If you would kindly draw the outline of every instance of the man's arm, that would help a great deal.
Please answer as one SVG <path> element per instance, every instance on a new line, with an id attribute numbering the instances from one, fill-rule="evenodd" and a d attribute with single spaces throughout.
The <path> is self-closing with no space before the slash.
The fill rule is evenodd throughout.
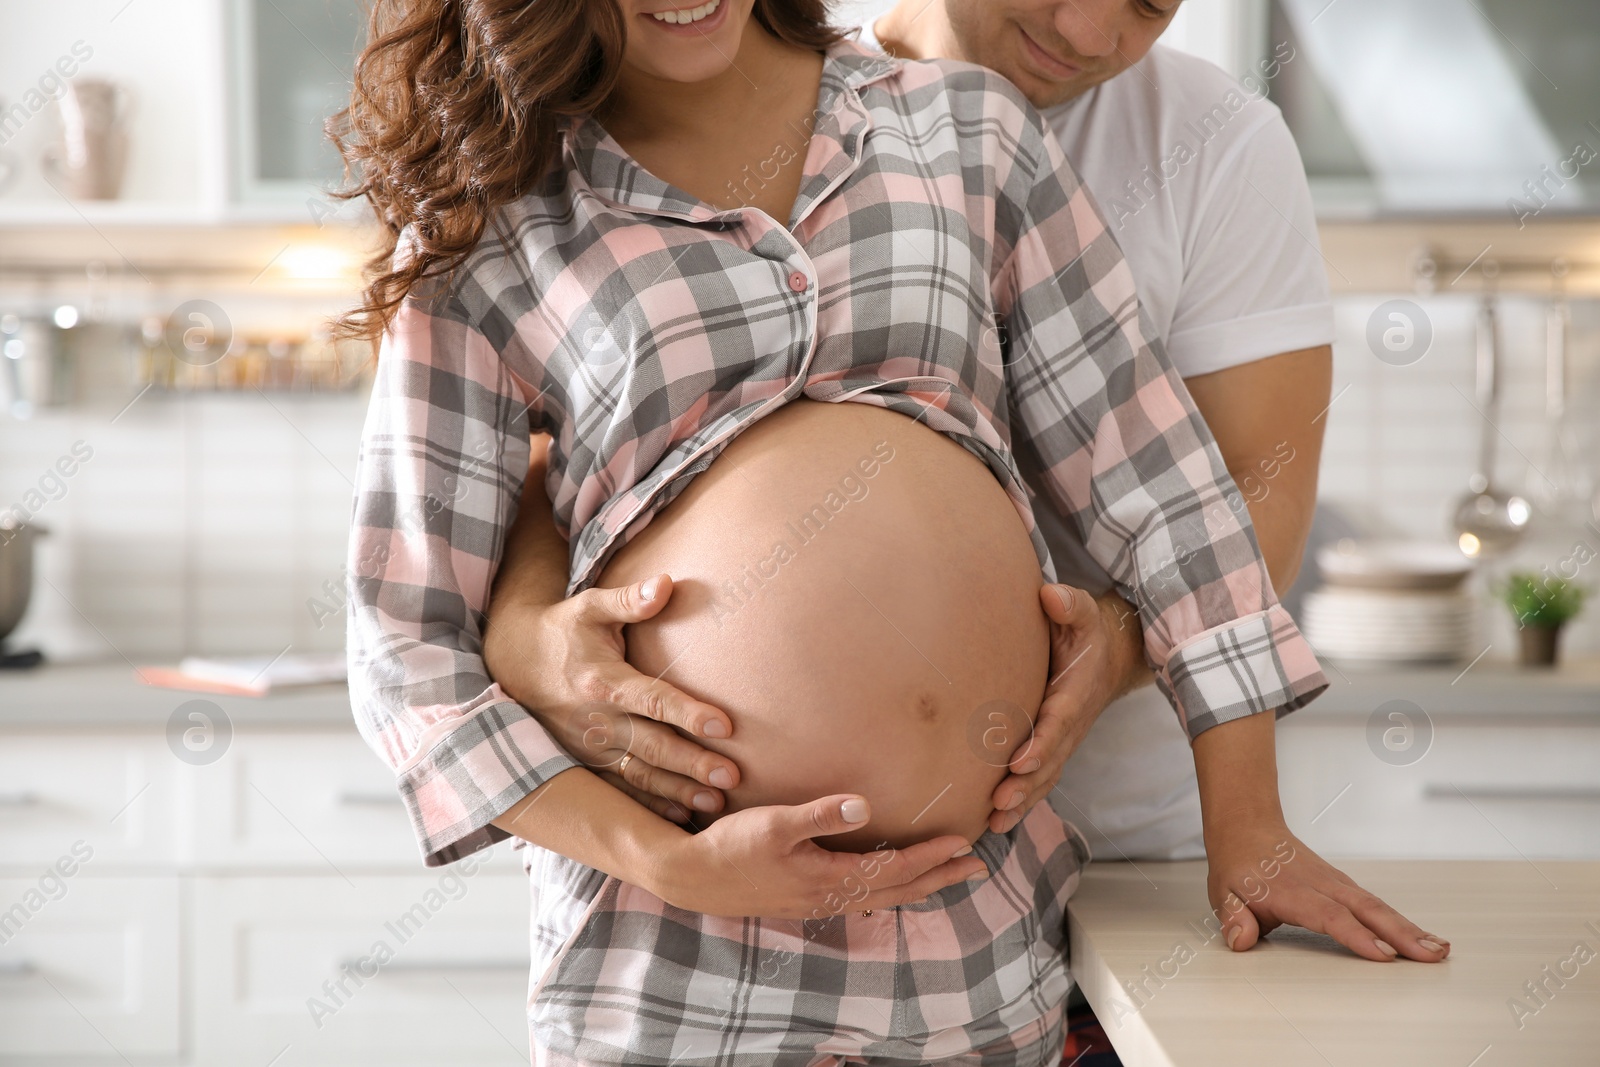
<path id="1" fill-rule="evenodd" d="M 549 439 L 542 435 L 533 438 L 529 470 L 516 519 L 508 532 L 485 623 L 483 656 L 491 675 L 509 695 L 531 712 L 568 752 L 656 814 L 683 823 L 689 811 L 720 812 L 725 790 L 738 784 L 738 766 L 674 731 L 674 725 L 690 737 L 728 737 L 733 726 L 724 711 L 692 699 L 666 682 L 637 673 L 625 661 L 624 625 L 652 617 L 666 605 L 673 591 L 670 577 L 660 576 L 624 588 L 587 590 L 570 599 L 565 596 L 569 572 L 568 544 L 555 525 L 551 505 L 543 487 Z"/>
<path id="2" fill-rule="evenodd" d="M 1274 715 L 1260 715 L 1221 724 L 1196 737 L 1193 744 L 1209 870 L 1209 892 L 1230 949 L 1247 950 L 1264 934 L 1285 921 L 1331 935 L 1367 959 L 1383 961 L 1402 956 L 1432 962 L 1448 956 L 1449 943 L 1426 932 L 1322 859 L 1289 832 L 1281 808 L 1277 782 Z M 1331 348 L 1324 346 L 1287 353 L 1189 379 L 1185 382 L 1211 429 L 1247 505 L 1276 591 L 1285 592 L 1298 572 L 1314 511 L 1321 448 L 1331 390 Z"/>
<path id="3" fill-rule="evenodd" d="M 569 544 L 555 526 L 552 507 L 543 487 L 548 464 L 549 435 L 532 436 L 529 469 L 518 505 L 518 514 L 507 534 L 502 559 L 496 574 L 493 596 L 547 605 L 564 599 L 569 573 Z"/>
<path id="4" fill-rule="evenodd" d="M 1210 427 L 1248 509 L 1274 586 L 1281 597 L 1298 573 L 1315 506 L 1319 464 L 1332 380 L 1331 347 L 1321 346 L 1271 357 L 1184 380 L 1196 405 Z"/>

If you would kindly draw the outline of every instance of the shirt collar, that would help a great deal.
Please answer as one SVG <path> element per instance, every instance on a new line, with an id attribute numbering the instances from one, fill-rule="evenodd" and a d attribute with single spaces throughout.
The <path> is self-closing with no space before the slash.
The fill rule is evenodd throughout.
<path id="1" fill-rule="evenodd" d="M 795 221 L 801 219 L 856 167 L 872 119 L 857 93 L 860 88 L 896 73 L 901 61 L 870 51 L 851 40 L 840 40 L 826 51 L 804 176 L 794 210 Z M 721 210 L 660 179 L 643 168 L 592 117 L 584 116 L 569 120 L 564 129 L 564 162 L 569 172 L 577 175 L 592 193 L 613 206 L 636 213 L 668 216 L 691 222 L 706 222 L 736 216 L 737 210 Z M 803 131 L 795 130 L 795 143 L 803 141 Z"/>

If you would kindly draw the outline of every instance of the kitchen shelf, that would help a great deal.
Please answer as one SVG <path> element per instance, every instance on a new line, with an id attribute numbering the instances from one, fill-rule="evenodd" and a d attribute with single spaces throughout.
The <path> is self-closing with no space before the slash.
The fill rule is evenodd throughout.
<path id="1" fill-rule="evenodd" d="M 122 201 L 95 202 L 0 200 L 0 231 L 68 227 L 152 227 L 199 228 L 240 225 L 263 225 L 358 228 L 370 220 L 363 204 L 345 204 L 334 210 L 331 201 L 319 201 L 329 212 L 315 214 L 303 203 L 238 203 L 222 205 L 205 205 L 182 202 Z"/>

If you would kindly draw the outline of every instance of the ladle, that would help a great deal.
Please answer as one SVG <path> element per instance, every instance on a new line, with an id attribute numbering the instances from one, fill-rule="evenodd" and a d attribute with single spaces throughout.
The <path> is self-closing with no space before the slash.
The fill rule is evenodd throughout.
<path id="1" fill-rule="evenodd" d="M 1499 335 L 1494 296 L 1486 291 L 1478 313 L 1476 343 L 1477 400 L 1483 420 L 1477 469 L 1469 482 L 1470 492 L 1460 499 L 1454 514 L 1454 526 L 1461 550 L 1470 557 L 1486 558 L 1504 553 L 1516 545 L 1524 535 L 1531 517 L 1531 507 L 1524 498 L 1499 491 L 1494 487 L 1493 474 L 1495 463 L 1498 404 L 1500 385 Z"/>

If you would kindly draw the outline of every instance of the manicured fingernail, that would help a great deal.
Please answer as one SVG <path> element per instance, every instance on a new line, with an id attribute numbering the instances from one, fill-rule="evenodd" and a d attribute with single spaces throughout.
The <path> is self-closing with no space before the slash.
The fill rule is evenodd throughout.
<path id="1" fill-rule="evenodd" d="M 1444 947 L 1448 947 L 1451 943 L 1449 940 L 1433 933 L 1424 932 L 1420 937 L 1428 939 Z"/>
<path id="2" fill-rule="evenodd" d="M 709 774 L 709 784 L 720 789 L 731 789 L 734 783 L 732 774 L 725 768 L 718 767 Z"/>
<path id="3" fill-rule="evenodd" d="M 711 793 L 702 791 L 695 794 L 691 802 L 696 810 L 707 813 L 714 812 L 717 806 L 716 797 Z"/>
<path id="4" fill-rule="evenodd" d="M 964 845 L 953 853 L 951 858 L 956 858 L 963 857 L 972 853 L 973 850 L 971 845 Z"/>
<path id="5" fill-rule="evenodd" d="M 847 823 L 860 823 L 866 821 L 868 814 L 868 808 L 864 799 L 854 798 L 841 803 L 841 815 Z"/>
<path id="6" fill-rule="evenodd" d="M 1025 794 L 1021 793 L 1013 793 L 1006 803 L 1002 805 L 1002 810 L 1009 811 L 1015 808 L 1023 802 Z"/>
<path id="7" fill-rule="evenodd" d="M 1444 946 L 1436 941 L 1425 937 L 1417 939 L 1420 946 L 1428 950 L 1434 952 L 1443 952 Z"/>
<path id="8" fill-rule="evenodd" d="M 966 880 L 973 881 L 979 882 L 984 881 L 990 878 L 992 873 L 988 868 L 984 868 L 983 870 L 976 872 Z"/>
<path id="9" fill-rule="evenodd" d="M 1035 758 L 1028 760 L 1017 769 L 1016 773 L 1023 775 L 1031 774 L 1040 769 L 1041 763 L 1039 759 Z"/>
<path id="10" fill-rule="evenodd" d="M 1242 928 L 1234 926 L 1229 928 L 1226 937 L 1230 950 L 1235 950 L 1236 943 L 1242 933 Z"/>
<path id="11" fill-rule="evenodd" d="M 1388 956 L 1393 957 L 1398 955 L 1397 951 L 1390 945 L 1386 942 L 1380 939 L 1375 941 L 1374 943 L 1378 950 Z"/>
<path id="12" fill-rule="evenodd" d="M 640 591 L 642 598 L 646 601 L 653 601 L 656 597 L 659 591 L 660 583 L 660 578 L 657 576 L 646 580 L 641 584 Z"/>
<path id="13" fill-rule="evenodd" d="M 714 738 L 725 738 L 729 736 L 728 725 L 721 719 L 714 718 L 707 721 L 702 728 L 703 736 Z"/>

